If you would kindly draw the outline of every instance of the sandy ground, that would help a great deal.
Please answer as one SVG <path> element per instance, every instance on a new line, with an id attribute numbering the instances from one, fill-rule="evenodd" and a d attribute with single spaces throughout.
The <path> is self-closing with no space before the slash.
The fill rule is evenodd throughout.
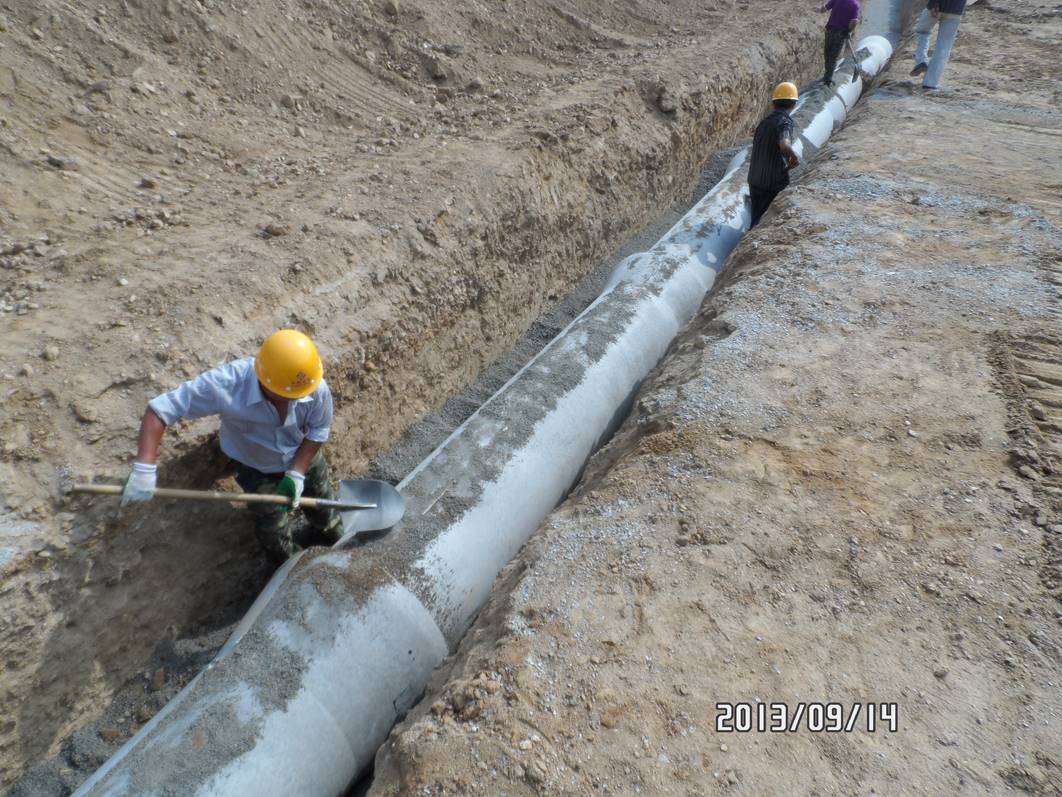
<path id="1" fill-rule="evenodd" d="M 520 794 L 1062 794 L 1062 477 L 1056 469 L 1062 441 L 1062 333 L 1058 313 L 1062 219 L 1057 168 L 1062 118 L 1057 111 L 1062 32 L 1057 10 L 1047 4 L 991 1 L 968 13 L 943 90 L 927 96 L 908 81 L 909 50 L 820 159 L 737 249 L 728 275 L 642 393 L 635 414 L 593 464 L 583 487 L 555 513 L 499 579 L 492 601 L 417 709 L 394 732 L 378 757 L 372 795 Z M 833 703 L 862 706 L 851 732 L 810 732 L 807 717 L 794 732 L 720 732 L 718 703 Z M 896 704 L 896 731 L 883 720 L 880 704 Z M 876 729 L 866 727 L 867 704 L 875 703 Z"/>
<path id="2" fill-rule="evenodd" d="M 0 232 L 0 370 L 5 402 L 0 417 L 0 662 L 0 789 L 26 767 L 57 754 L 130 683 L 141 689 L 140 703 L 111 703 L 106 739 L 66 750 L 86 768 L 126 738 L 181 682 L 203 643 L 238 617 L 268 576 L 243 514 L 230 508 L 165 504 L 117 515 L 112 501 L 70 502 L 62 492 L 73 476 L 122 479 L 131 458 L 137 420 L 147 398 L 214 364 L 252 351 L 265 334 L 282 325 L 300 326 L 318 339 L 339 409 L 331 451 L 336 473 L 357 475 L 419 419 L 459 391 L 626 237 L 690 194 L 708 154 L 748 134 L 778 73 L 806 79 L 818 68 L 817 18 L 761 0 L 744 5 L 643 0 L 632 3 L 446 2 L 250 2 L 105 0 L 88 5 L 45 1 L 4 5 L 0 13 Z M 168 434 L 160 480 L 165 485 L 231 488 L 229 463 L 217 455 L 210 422 L 182 425 Z"/>

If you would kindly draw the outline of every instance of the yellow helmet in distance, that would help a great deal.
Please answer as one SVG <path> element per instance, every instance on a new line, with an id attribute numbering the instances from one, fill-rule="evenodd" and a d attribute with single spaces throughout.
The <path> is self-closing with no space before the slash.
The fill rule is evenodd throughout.
<path id="1" fill-rule="evenodd" d="M 777 85 L 773 92 L 771 97 L 772 101 L 783 100 L 789 100 L 796 101 L 799 97 L 799 93 L 795 84 L 791 82 L 782 82 Z"/>

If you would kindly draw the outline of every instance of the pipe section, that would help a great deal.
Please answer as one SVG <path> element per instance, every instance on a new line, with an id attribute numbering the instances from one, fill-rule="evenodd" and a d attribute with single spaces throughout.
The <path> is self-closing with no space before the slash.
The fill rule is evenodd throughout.
<path id="1" fill-rule="evenodd" d="M 353 532 L 328 552 L 305 554 L 280 569 L 217 658 L 76 792 L 82 797 L 173 795 L 284 797 L 334 797 L 343 793 L 370 762 L 396 720 L 418 700 L 434 668 L 453 650 L 486 600 L 496 576 L 576 482 L 587 460 L 621 423 L 642 380 L 661 359 L 680 328 L 691 319 L 748 224 L 746 152 L 734 159 L 723 179 L 649 251 L 629 258 L 616 269 L 603 294 L 399 485 L 407 500 L 407 517 L 388 535 L 369 546 L 353 547 Z M 819 85 L 808 89 L 794 116 L 801 133 L 797 148 L 806 159 L 824 143 L 861 94 L 861 81 L 846 79 L 832 92 Z M 861 41 L 862 72 L 873 75 L 883 68 L 893 49 L 882 36 Z"/>

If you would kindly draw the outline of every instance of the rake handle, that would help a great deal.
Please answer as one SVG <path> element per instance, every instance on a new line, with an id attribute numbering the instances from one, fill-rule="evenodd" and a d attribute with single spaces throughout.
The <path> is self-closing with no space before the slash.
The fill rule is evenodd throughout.
<path id="1" fill-rule="evenodd" d="M 290 504 L 290 499 L 281 495 L 234 493 L 228 493 L 213 491 L 204 491 L 170 488 L 156 488 L 155 493 L 157 497 L 195 500 L 286 505 Z M 313 508 L 364 509 L 375 508 L 376 504 L 360 504 L 305 497 L 300 499 L 300 507 Z M 73 492 L 106 495 L 122 495 L 123 487 L 119 485 L 111 485 L 80 483 L 73 486 Z"/>

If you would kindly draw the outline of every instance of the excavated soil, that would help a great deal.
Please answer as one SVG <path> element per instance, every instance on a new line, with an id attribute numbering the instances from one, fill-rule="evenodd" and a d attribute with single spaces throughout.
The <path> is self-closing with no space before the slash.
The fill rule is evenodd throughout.
<path id="1" fill-rule="evenodd" d="M 217 363 L 250 352 L 270 330 L 291 324 L 316 336 L 339 407 L 330 452 L 336 474 L 357 475 L 419 419 L 442 406 L 630 235 L 691 194 L 708 155 L 748 134 L 778 76 L 806 79 L 819 68 L 819 20 L 794 2 L 704 3 L 641 0 L 635 3 L 437 2 L 105 0 L 90 5 L 41 0 L 0 9 L 0 268 L 0 377 L 5 383 L 0 425 L 3 502 L 0 514 L 0 788 L 62 749 L 66 758 L 50 788 L 61 794 L 156 711 L 205 658 L 269 576 L 243 514 L 227 507 L 167 504 L 118 513 L 112 500 L 71 500 L 64 492 L 74 478 L 122 479 L 132 455 L 137 422 L 146 399 Z M 230 465 L 217 453 L 211 421 L 177 425 L 167 436 L 160 481 L 174 486 L 233 488 Z M 403 464 L 393 459 L 374 468 L 398 476 Z M 106 724 L 85 728 L 107 708 Z"/>
<path id="2" fill-rule="evenodd" d="M 499 579 L 490 603 L 418 707 L 396 728 L 378 757 L 371 795 L 1062 794 L 1062 330 L 1059 325 L 1062 219 L 1057 169 L 1062 116 L 1058 113 L 1062 22 L 1048 3 L 991 0 L 968 10 L 943 89 L 928 95 L 908 80 L 909 47 L 811 168 L 735 251 L 730 271 L 642 391 L 633 416 L 593 462 L 581 490 L 559 508 Z M 757 705 L 785 703 L 791 714 L 815 702 L 862 708 L 849 732 L 815 732 L 806 717 L 786 732 L 726 732 L 717 726 L 721 702 Z"/>

